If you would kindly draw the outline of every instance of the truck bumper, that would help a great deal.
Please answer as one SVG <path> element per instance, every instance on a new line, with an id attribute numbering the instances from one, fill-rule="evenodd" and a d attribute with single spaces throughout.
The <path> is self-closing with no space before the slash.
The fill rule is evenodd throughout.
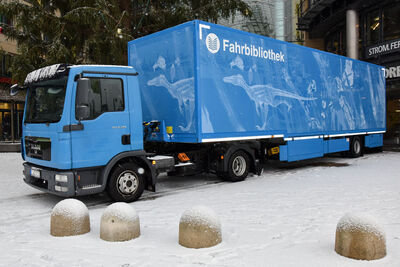
<path id="1" fill-rule="evenodd" d="M 76 195 L 75 184 L 75 174 L 71 171 L 63 171 L 45 168 L 36 166 L 32 164 L 26 162 L 22 164 L 24 165 L 24 172 L 23 170 L 24 177 L 24 181 L 31 186 L 42 191 L 64 197 L 71 197 Z M 55 179 L 57 174 L 57 180 Z"/>

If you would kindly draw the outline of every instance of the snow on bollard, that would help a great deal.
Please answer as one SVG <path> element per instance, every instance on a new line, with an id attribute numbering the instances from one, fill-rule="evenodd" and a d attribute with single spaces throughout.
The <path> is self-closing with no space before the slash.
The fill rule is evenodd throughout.
<path id="1" fill-rule="evenodd" d="M 90 232 L 90 222 L 88 209 L 84 203 L 78 200 L 74 199 L 65 199 L 56 204 L 52 211 L 51 216 L 51 220 L 50 231 L 51 235 L 56 236 L 71 236 L 84 234 Z"/>
<path id="2" fill-rule="evenodd" d="M 100 233 L 100 238 L 106 241 L 110 241 L 114 242 L 119 241 L 127 241 L 136 238 L 140 236 L 140 221 L 135 209 L 128 204 L 123 202 L 118 202 L 112 204 L 106 208 L 101 218 Z"/>
<path id="3" fill-rule="evenodd" d="M 191 248 L 204 248 L 214 246 L 218 244 L 222 241 L 221 226 L 217 214 L 211 209 L 205 206 L 197 206 L 185 211 L 182 215 L 180 220 L 179 231 L 179 244 L 186 247 Z"/>
<path id="4" fill-rule="evenodd" d="M 364 214 L 346 214 L 339 222 L 337 226 L 336 232 L 335 251 L 339 254 L 346 257 L 361 260 L 373 260 L 383 258 L 386 254 L 386 246 L 385 235 L 376 222 L 375 219 L 368 215 Z"/>

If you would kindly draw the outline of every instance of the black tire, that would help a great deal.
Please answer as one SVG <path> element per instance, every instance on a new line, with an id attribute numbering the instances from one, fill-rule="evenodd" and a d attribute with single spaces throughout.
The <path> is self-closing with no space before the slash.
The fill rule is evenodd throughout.
<path id="1" fill-rule="evenodd" d="M 224 173 L 224 179 L 233 182 L 243 181 L 248 175 L 250 167 L 250 162 L 249 157 L 243 150 L 239 150 L 234 153 L 233 153 L 229 159 L 228 164 L 228 169 L 226 173 Z"/>
<path id="2" fill-rule="evenodd" d="M 132 202 L 138 199 L 142 194 L 144 190 L 145 186 L 145 181 L 144 177 L 140 173 L 143 169 L 135 163 L 130 162 L 126 162 L 117 165 L 112 172 L 109 178 L 107 186 L 107 190 L 111 198 L 116 201 L 128 202 Z"/>
<path id="3" fill-rule="evenodd" d="M 363 145 L 360 137 L 356 136 L 357 137 L 352 137 L 350 142 L 349 155 L 352 159 L 353 158 L 359 157 L 363 155 Z"/>

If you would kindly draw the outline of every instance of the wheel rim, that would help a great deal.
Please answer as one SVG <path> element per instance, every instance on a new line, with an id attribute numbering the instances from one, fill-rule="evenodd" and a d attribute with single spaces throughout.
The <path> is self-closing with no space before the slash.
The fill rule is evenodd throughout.
<path id="1" fill-rule="evenodd" d="M 359 141 L 357 140 L 356 139 L 353 146 L 355 154 L 359 154 L 361 150 L 361 146 Z"/>
<path id="2" fill-rule="evenodd" d="M 120 174 L 117 180 L 117 187 L 120 192 L 121 193 L 125 195 L 130 195 L 134 193 L 137 189 L 138 188 L 139 180 L 137 176 L 134 172 L 130 171 L 124 171 L 124 172 Z"/>
<path id="3" fill-rule="evenodd" d="M 233 161 L 232 166 L 232 170 L 234 175 L 237 176 L 242 176 L 245 172 L 247 167 L 245 158 L 242 156 L 237 156 Z"/>

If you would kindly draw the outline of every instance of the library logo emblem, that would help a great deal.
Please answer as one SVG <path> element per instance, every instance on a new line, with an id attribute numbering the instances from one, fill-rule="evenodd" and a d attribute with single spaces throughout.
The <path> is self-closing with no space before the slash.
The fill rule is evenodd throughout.
<path id="1" fill-rule="evenodd" d="M 213 33 L 209 33 L 206 38 L 206 46 L 209 51 L 214 54 L 218 52 L 220 48 L 220 41 L 217 35 Z"/>

